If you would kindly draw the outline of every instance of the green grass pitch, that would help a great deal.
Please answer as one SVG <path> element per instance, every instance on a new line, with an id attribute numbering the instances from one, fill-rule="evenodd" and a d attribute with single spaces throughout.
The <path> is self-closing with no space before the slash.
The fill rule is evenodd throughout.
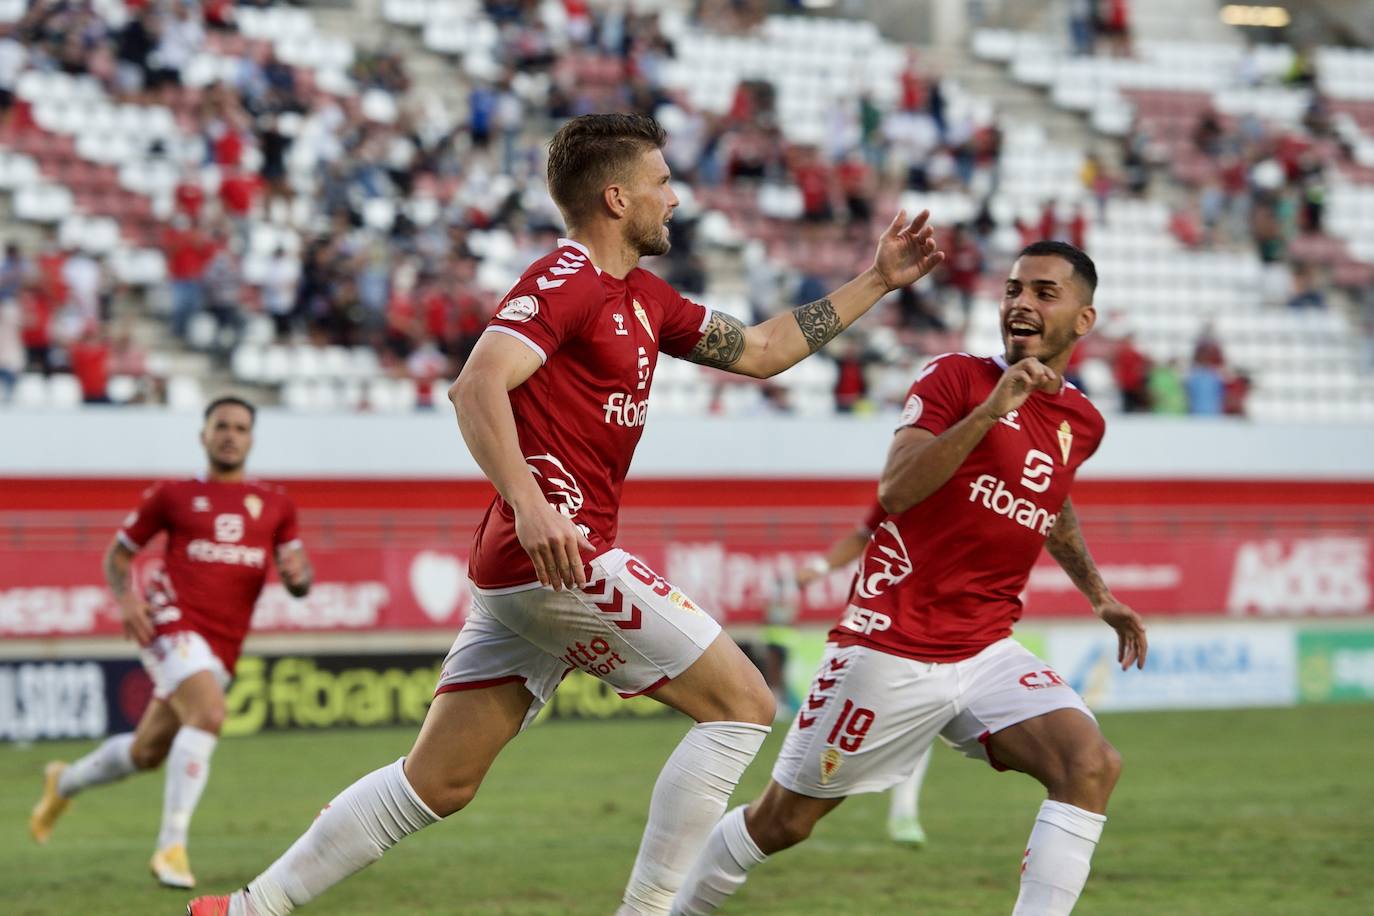
<path id="1" fill-rule="evenodd" d="M 1125 755 L 1125 771 L 1079 912 L 1091 916 L 1292 916 L 1374 914 L 1374 706 L 1103 715 L 1104 730 Z M 470 809 L 406 841 L 379 864 L 323 896 L 305 912 L 363 916 L 450 914 L 519 916 L 612 913 L 630 867 L 657 769 L 686 728 L 683 719 L 542 724 L 509 747 Z M 931 845 L 919 852 L 895 847 L 884 840 L 885 795 L 852 798 L 821 825 L 810 842 L 761 866 L 725 913 L 839 916 L 898 913 L 1008 914 L 1015 896 L 1020 855 L 1042 792 L 1019 774 L 999 774 L 939 747 L 921 801 Z M 44 760 L 84 753 L 91 742 L 0 748 L 0 911 L 11 916 L 180 914 L 187 895 L 155 887 L 145 868 L 161 812 L 161 775 L 143 776 L 79 797 L 45 849 L 31 845 L 24 826 Z M 227 891 L 255 875 L 308 825 L 317 810 L 352 779 L 406 752 L 410 729 L 271 735 L 222 742 L 192 833 L 192 861 L 204 890 Z M 783 730 L 778 728 L 746 777 L 737 799 L 752 798 L 766 779 Z"/>

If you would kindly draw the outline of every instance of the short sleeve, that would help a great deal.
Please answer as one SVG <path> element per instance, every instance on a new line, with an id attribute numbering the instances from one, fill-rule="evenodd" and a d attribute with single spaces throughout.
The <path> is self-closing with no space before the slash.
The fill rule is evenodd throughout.
<path id="1" fill-rule="evenodd" d="M 937 437 L 968 414 L 969 380 L 966 357 L 947 355 L 936 358 L 925 366 L 908 392 L 898 428 L 914 427 L 927 430 Z"/>
<path id="2" fill-rule="evenodd" d="M 669 355 L 681 358 L 689 354 L 699 343 L 710 316 L 709 309 L 682 296 L 666 284 L 664 284 L 667 291 L 665 295 L 665 312 L 660 331 L 659 350 Z"/>
<path id="3" fill-rule="evenodd" d="M 139 505 L 125 520 L 115 535 L 125 547 L 132 551 L 138 551 L 148 543 L 156 534 L 168 527 L 167 516 L 167 496 L 165 484 L 156 484 L 144 491 Z"/>
<path id="4" fill-rule="evenodd" d="M 876 500 L 875 501 L 864 518 L 861 527 L 871 533 L 877 530 L 880 524 L 886 519 L 888 514 Z"/>
<path id="5" fill-rule="evenodd" d="M 297 509 L 293 501 L 283 496 L 281 517 L 276 530 L 273 543 L 274 548 L 289 546 L 301 546 L 298 525 Z"/>
<path id="6" fill-rule="evenodd" d="M 543 363 L 566 342 L 577 335 L 604 301 L 604 295 L 595 274 L 595 268 L 574 249 L 560 249 L 557 255 L 535 265 L 507 295 L 488 325 L 488 331 L 506 334 L 522 341 L 535 351 Z"/>

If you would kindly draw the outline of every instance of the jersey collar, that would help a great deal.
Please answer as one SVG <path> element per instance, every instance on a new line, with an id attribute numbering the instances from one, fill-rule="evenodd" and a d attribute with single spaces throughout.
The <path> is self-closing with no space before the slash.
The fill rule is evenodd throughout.
<path id="1" fill-rule="evenodd" d="M 581 243 L 570 238 L 562 237 L 557 239 L 557 247 L 570 247 L 576 249 L 586 256 L 588 260 L 596 270 L 599 276 L 602 272 L 601 269 L 595 264 L 591 257 L 591 253 L 588 248 Z"/>

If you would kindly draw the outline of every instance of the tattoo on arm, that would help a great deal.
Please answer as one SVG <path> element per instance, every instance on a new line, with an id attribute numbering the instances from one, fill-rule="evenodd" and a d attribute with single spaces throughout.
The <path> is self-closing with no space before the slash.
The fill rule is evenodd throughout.
<path id="1" fill-rule="evenodd" d="M 839 318 L 832 304 L 827 297 L 796 308 L 793 314 L 808 345 L 809 353 L 813 353 L 832 339 L 843 329 Z"/>
<path id="2" fill-rule="evenodd" d="M 1046 548 L 1077 587 L 1090 600 L 1107 591 L 1106 586 L 1088 550 L 1071 503 L 1066 501 L 1046 542 Z"/>
<path id="3" fill-rule="evenodd" d="M 116 597 L 128 592 L 130 582 L 131 554 L 117 542 L 111 544 L 104 557 L 104 571 L 107 583 Z"/>
<path id="4" fill-rule="evenodd" d="M 692 362 L 716 368 L 727 369 L 740 360 L 745 348 L 744 324 L 732 316 L 714 311 L 701 339 L 686 359 Z"/>

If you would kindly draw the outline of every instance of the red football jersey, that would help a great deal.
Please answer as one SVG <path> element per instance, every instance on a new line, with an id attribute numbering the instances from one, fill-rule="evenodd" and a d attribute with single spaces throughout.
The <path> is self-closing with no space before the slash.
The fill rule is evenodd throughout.
<path id="1" fill-rule="evenodd" d="M 1020 598 L 1033 565 L 1068 495 L 1078 467 L 1097 450 L 1106 427 L 1100 413 L 1080 391 L 1068 384 L 1057 395 L 1037 391 L 1019 408 L 997 422 L 944 485 L 909 510 L 881 521 L 865 551 L 844 619 L 829 634 L 840 645 L 864 644 L 896 655 L 932 662 L 951 662 L 971 657 L 990 644 L 1009 635 L 1022 610 Z M 1006 360 L 947 353 L 928 364 L 910 390 L 900 425 L 920 427 L 938 436 L 972 412 L 991 393 L 1006 368 Z"/>
<path id="2" fill-rule="evenodd" d="M 146 577 L 143 590 L 151 606 L 156 634 L 190 630 L 201 635 L 232 674 L 268 569 L 278 547 L 298 545 L 297 516 L 293 502 L 278 488 L 255 481 L 231 483 L 192 479 L 157 483 L 145 492 L 141 503 L 116 534 L 125 546 L 136 551 L 148 543 L 160 530 L 169 533 L 162 570 Z"/>
<path id="3" fill-rule="evenodd" d="M 577 524 L 595 548 L 584 563 L 614 546 L 623 481 L 647 417 L 649 391 L 659 352 L 685 357 L 699 342 L 710 311 L 680 296 L 669 284 L 646 270 L 635 268 L 622 281 L 597 270 L 583 245 L 561 238 L 557 249 L 532 265 L 507 295 L 486 331 L 516 337 L 536 352 L 544 364 L 509 394 L 522 454 L 550 503 Z M 476 532 L 470 565 L 470 577 L 478 587 L 493 589 L 527 586 L 538 581 L 530 561 L 515 535 L 513 510 L 498 495 Z"/>

